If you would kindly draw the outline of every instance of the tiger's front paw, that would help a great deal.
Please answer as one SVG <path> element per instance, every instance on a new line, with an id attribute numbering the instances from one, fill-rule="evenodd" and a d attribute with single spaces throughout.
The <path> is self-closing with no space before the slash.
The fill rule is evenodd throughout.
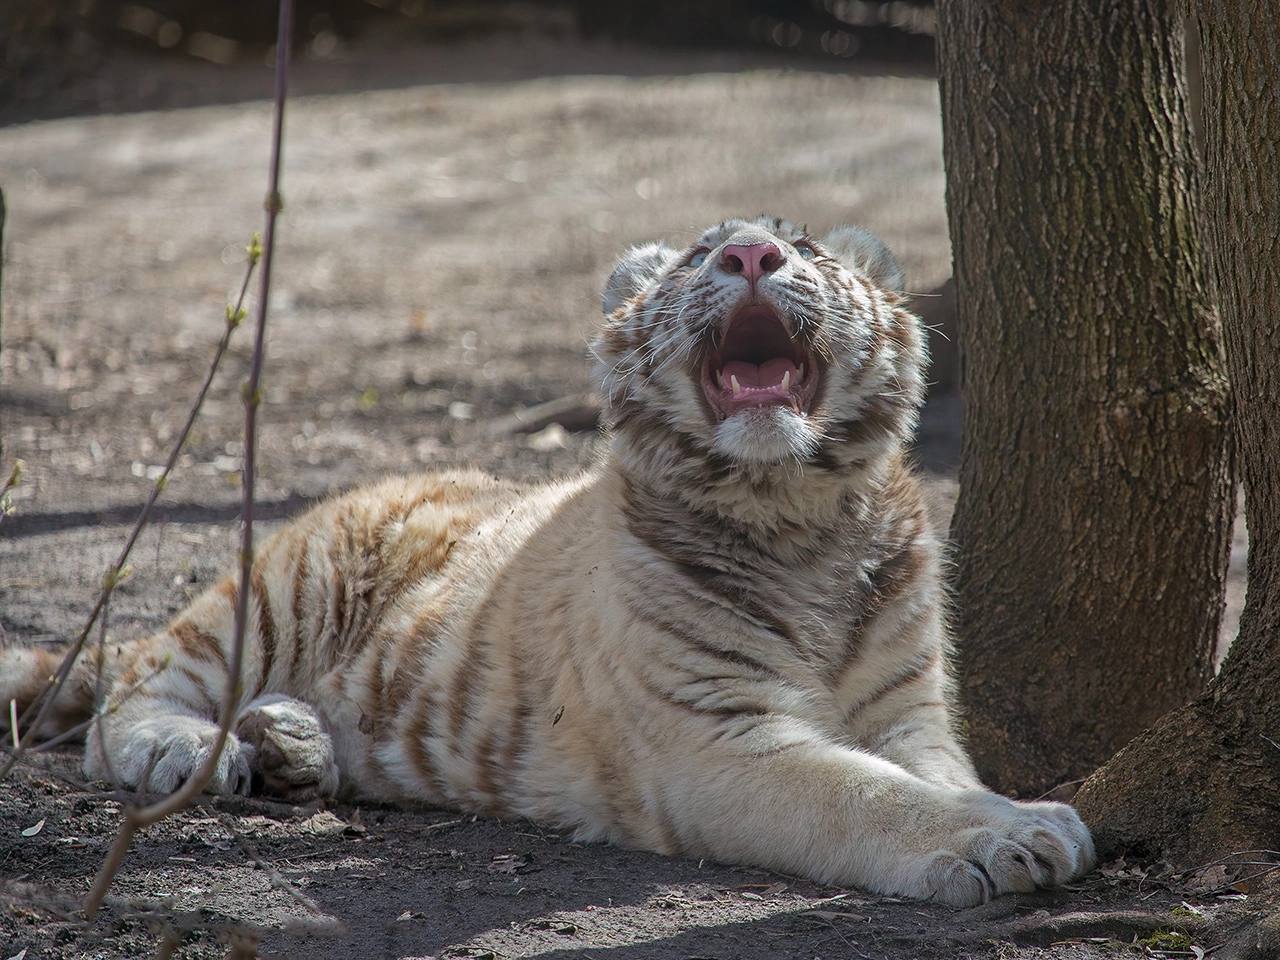
<path id="1" fill-rule="evenodd" d="M 157 793 L 172 793 L 202 769 L 217 743 L 219 727 L 212 722 L 188 716 L 160 716 L 135 723 L 105 746 L 92 726 L 86 745 L 83 769 L 89 778 L 111 781 L 117 780 L 126 787 Z M 248 794 L 251 782 L 250 762 L 253 754 L 235 735 L 229 735 L 204 791 L 217 794 Z"/>
<path id="2" fill-rule="evenodd" d="M 956 906 L 974 906 L 1002 894 L 1024 892 L 1064 884 L 1088 872 L 1096 862 L 1091 834 L 1071 806 L 1046 802 L 1016 802 L 984 790 L 961 794 L 952 821 L 955 829 L 935 851 L 926 857 L 921 881 L 923 897 Z"/>

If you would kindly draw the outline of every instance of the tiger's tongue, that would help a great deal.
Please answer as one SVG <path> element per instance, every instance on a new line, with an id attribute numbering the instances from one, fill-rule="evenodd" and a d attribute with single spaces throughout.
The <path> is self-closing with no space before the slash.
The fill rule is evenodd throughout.
<path id="1" fill-rule="evenodd" d="M 791 373 L 791 383 L 796 382 L 798 369 L 789 358 L 773 358 L 759 365 L 743 361 L 728 361 L 723 366 L 721 372 L 725 385 L 729 384 L 731 376 L 736 377 L 741 387 L 772 387 L 780 385 L 785 373 Z"/>

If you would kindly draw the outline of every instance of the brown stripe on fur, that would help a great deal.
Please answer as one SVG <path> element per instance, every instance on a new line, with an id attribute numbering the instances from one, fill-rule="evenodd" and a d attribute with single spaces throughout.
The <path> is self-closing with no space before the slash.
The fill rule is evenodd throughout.
<path id="1" fill-rule="evenodd" d="M 432 605 L 421 612 L 410 630 L 395 641 L 395 666 L 390 681 L 385 690 L 385 709 L 391 715 L 397 715 L 422 679 L 416 667 L 418 653 L 431 650 L 436 637 L 444 622 L 444 615 L 441 598 L 437 597 L 432 601 Z"/>
<path id="2" fill-rule="evenodd" d="M 238 584 L 233 578 L 226 578 L 220 583 L 216 587 L 217 592 L 224 597 L 232 611 L 236 611 L 238 598 Z"/>
<path id="3" fill-rule="evenodd" d="M 178 670 L 194 685 L 204 701 L 204 705 L 211 718 L 219 713 L 219 704 L 208 688 L 204 678 L 197 672 L 186 666 L 179 666 Z"/>
<path id="4" fill-rule="evenodd" d="M 385 564 L 380 565 L 380 573 L 391 573 L 393 578 L 388 586 L 375 588 L 377 603 L 372 606 L 365 619 L 366 631 L 376 629 L 387 611 L 393 608 L 406 593 L 421 582 L 429 573 L 437 571 L 445 565 L 456 541 L 447 537 L 457 524 L 457 517 L 450 520 L 450 527 L 429 545 L 420 545 L 399 573 L 388 569 Z M 410 500 L 397 499 L 383 513 L 374 531 L 371 548 L 367 551 L 381 560 L 387 531 L 394 523 L 405 523 L 424 503 L 440 501 L 443 492 L 435 486 L 422 490 Z M 367 637 L 363 635 L 352 640 L 354 646 L 362 648 Z"/>
<path id="5" fill-rule="evenodd" d="M 277 644 L 276 627 L 270 604 L 270 600 L 263 572 L 263 563 L 256 563 L 251 575 L 251 595 L 257 603 L 261 654 L 260 676 L 254 696 L 259 695 L 267 685 L 274 660 Z"/>
<path id="6" fill-rule="evenodd" d="M 840 447 L 856 447 L 874 440 L 885 440 L 900 437 L 911 408 L 904 402 L 883 396 L 872 399 L 857 416 L 834 424 L 828 430 L 829 439 L 823 442 L 823 447 L 833 446 L 833 456 L 837 456 Z"/>
<path id="7" fill-rule="evenodd" d="M 824 439 L 817 449 L 807 458 L 806 463 L 816 468 L 833 473 L 841 473 L 865 465 L 866 461 L 860 458 L 841 459 L 835 455 L 837 447 L 830 439 Z"/>
<path id="8" fill-rule="evenodd" d="M 795 637 L 788 625 L 773 615 L 773 611 L 757 598 L 731 581 L 720 571 L 696 563 L 674 560 L 675 565 L 679 572 L 702 588 L 723 598 L 730 606 L 773 633 L 794 645 Z"/>
<path id="9" fill-rule="evenodd" d="M 331 582 L 329 597 L 327 625 L 322 625 L 321 641 L 329 662 L 335 661 L 344 648 L 343 639 L 347 627 L 348 609 L 346 576 L 341 561 L 349 532 L 348 524 L 352 511 L 349 506 L 345 511 L 335 515 L 328 554 Z"/>
<path id="10" fill-rule="evenodd" d="M 685 712 L 699 716 L 712 716 L 724 718 L 732 718 L 764 715 L 769 712 L 761 706 L 740 708 L 724 706 L 716 707 L 705 707 L 677 697 L 670 691 L 660 686 L 648 677 L 643 677 L 640 684 L 648 694 L 664 703 L 678 708 Z"/>
<path id="11" fill-rule="evenodd" d="M 383 679 L 383 669 L 392 644 L 390 638 L 381 633 L 376 639 L 377 651 L 368 656 L 368 665 L 363 685 L 364 691 L 361 714 L 358 726 L 360 731 L 375 741 L 380 739 L 386 705 L 386 691 Z"/>
<path id="12" fill-rule="evenodd" d="M 130 688 L 137 683 L 141 676 L 140 664 L 135 661 L 123 670 L 112 685 L 112 691 L 122 691 Z M 41 688 L 43 690 L 43 680 Z"/>
<path id="13" fill-rule="evenodd" d="M 629 337 L 623 326 L 615 323 L 607 323 L 600 336 L 600 342 L 606 353 L 620 358 L 628 352 L 631 348 Z"/>
<path id="14" fill-rule="evenodd" d="M 406 593 L 418 585 L 431 574 L 440 570 L 447 562 L 453 548 L 456 544 L 456 539 L 443 535 L 428 548 L 424 547 L 415 552 L 412 558 L 403 570 L 382 593 L 376 608 L 369 614 L 368 621 L 370 628 L 376 628 L 387 611 L 393 609 Z"/>
<path id="15" fill-rule="evenodd" d="M 889 337 L 889 328 L 878 316 L 873 318 L 869 328 L 869 336 L 864 345 L 868 361 L 879 358 L 883 352 Z M 869 363 L 863 367 L 864 371 L 869 368 Z M 874 312 L 874 303 L 872 308 Z"/>
<path id="16" fill-rule="evenodd" d="M 796 740 L 780 744 L 761 750 L 752 751 L 749 755 L 752 759 L 756 759 L 776 756 L 798 748 L 808 748 L 812 746 L 812 741 L 806 740 Z"/>
<path id="17" fill-rule="evenodd" d="M 590 749 L 590 756 L 595 783 L 597 788 L 596 795 L 608 809 L 610 822 L 623 826 L 629 825 L 632 818 L 627 815 L 632 804 L 623 805 L 623 797 L 632 793 L 633 789 L 629 781 L 624 783 L 625 771 L 616 764 L 610 754 L 598 749 Z"/>
<path id="18" fill-rule="evenodd" d="M 846 673 L 863 652 L 863 639 L 867 629 L 889 604 L 900 598 L 917 579 L 927 559 L 913 544 L 905 547 L 871 572 L 871 584 L 864 600 L 846 634 L 842 655 L 833 662 L 830 676 L 833 682 Z"/>
<path id="19" fill-rule="evenodd" d="M 364 693 L 357 729 L 371 740 L 371 746 L 380 743 L 387 731 L 384 726 L 385 691 L 382 679 L 383 673 L 382 669 L 392 642 L 384 633 L 375 638 L 379 649 L 376 654 L 369 656 L 369 666 L 363 683 Z M 384 784 L 390 783 L 385 766 L 375 750 L 369 749 L 362 758 L 369 775 Z"/>
<path id="20" fill-rule="evenodd" d="M 490 591 L 469 624 L 461 666 L 455 677 L 449 696 L 449 731 L 452 751 L 462 754 L 461 736 L 463 727 L 470 716 L 472 699 L 480 674 L 492 669 L 491 644 L 485 633 L 494 609 L 494 593 Z"/>
<path id="21" fill-rule="evenodd" d="M 700 588 L 721 598 L 730 610 L 795 645 L 796 639 L 788 624 L 776 617 L 770 606 L 760 598 L 734 581 L 729 572 L 711 567 L 702 562 L 696 538 L 687 536 L 687 531 L 679 528 L 664 514 L 662 498 L 643 493 L 637 484 L 627 479 L 623 486 L 624 503 L 623 507 L 628 529 L 635 537 L 667 560 L 682 574 Z M 693 524 L 703 524 L 722 533 L 727 530 L 727 523 L 721 518 L 686 510 Z M 743 571 L 744 579 L 754 579 L 755 571 Z M 745 550 L 759 552 L 758 544 L 745 545 Z"/>
<path id="22" fill-rule="evenodd" d="M 901 709 L 903 714 L 915 710 L 929 708 L 938 708 L 945 709 L 946 705 L 943 701 L 937 700 L 930 700 L 917 703 Z"/>
<path id="23" fill-rule="evenodd" d="M 917 355 L 919 348 L 919 321 L 914 313 L 895 304 L 899 301 L 890 301 L 891 311 L 889 323 L 890 335 L 905 348 L 913 358 Z"/>
<path id="24" fill-rule="evenodd" d="M 381 513 L 369 541 L 367 552 L 375 556 L 380 556 L 385 545 L 385 537 L 388 529 L 396 522 L 403 522 L 406 516 L 414 507 L 407 507 L 404 497 L 394 497 L 393 499 L 380 505 Z M 421 495 L 415 499 L 415 506 L 424 501 L 426 495 Z"/>
<path id="25" fill-rule="evenodd" d="M 695 650 L 711 658 L 773 677 L 781 679 L 777 671 L 755 658 L 738 651 L 718 646 L 695 636 L 679 626 L 660 617 L 625 598 L 626 606 L 633 616 L 657 629 L 674 637 Z"/>
<path id="26" fill-rule="evenodd" d="M 175 639 L 180 650 L 197 662 L 217 662 L 224 670 L 228 665 L 227 657 L 219 641 L 214 637 L 201 629 L 194 623 L 188 620 L 183 620 L 171 626 L 169 632 Z"/>
<path id="27" fill-rule="evenodd" d="M 669 856 L 683 856 L 685 851 L 685 842 L 680 839 L 680 832 L 676 827 L 676 821 L 667 808 L 667 797 L 662 795 L 662 785 L 658 784 L 653 786 L 658 795 L 653 798 L 653 818 L 654 826 L 658 828 L 658 834 L 662 839 L 663 850 L 658 851 Z"/>
<path id="28" fill-rule="evenodd" d="M 299 671 L 305 639 L 304 632 L 305 627 L 304 622 L 306 590 L 310 564 L 309 530 L 304 528 L 299 539 L 299 551 L 294 571 L 291 611 L 294 623 L 293 636 L 293 647 L 289 673 L 290 677 L 297 678 Z"/>
<path id="29" fill-rule="evenodd" d="M 497 748 L 497 731 L 491 728 L 486 733 L 477 746 L 475 764 L 477 772 L 476 781 L 476 789 L 483 795 L 485 809 L 490 815 L 501 816 L 506 812 L 506 805 L 499 785 L 500 771 L 495 755 Z"/>
<path id="30" fill-rule="evenodd" d="M 501 760 L 501 765 L 508 781 L 514 778 L 529 746 L 529 728 L 533 712 L 527 689 L 528 682 L 517 659 L 513 656 L 511 666 L 512 685 L 514 690 L 515 707 L 511 715 L 511 722 Z"/>
<path id="31" fill-rule="evenodd" d="M 885 683 L 870 696 L 847 710 L 845 714 L 845 723 L 851 722 L 860 713 L 870 708 L 888 696 L 927 676 L 938 666 L 941 654 L 935 651 L 928 659 L 911 667 L 899 676 Z"/>
<path id="32" fill-rule="evenodd" d="M 741 469 L 728 458 L 706 448 L 695 438 L 650 412 L 637 402 L 631 401 L 619 407 L 612 422 L 615 432 L 626 432 L 634 442 L 644 448 L 663 447 L 674 447 L 683 462 L 697 465 L 699 482 L 707 486 L 714 486 L 737 476 Z"/>
<path id="33" fill-rule="evenodd" d="M 431 759 L 428 744 L 433 731 L 432 704 L 430 695 L 424 692 L 417 706 L 417 711 L 414 715 L 405 734 L 407 741 L 405 749 L 411 764 L 429 790 L 442 798 L 448 797 L 439 773 Z"/>

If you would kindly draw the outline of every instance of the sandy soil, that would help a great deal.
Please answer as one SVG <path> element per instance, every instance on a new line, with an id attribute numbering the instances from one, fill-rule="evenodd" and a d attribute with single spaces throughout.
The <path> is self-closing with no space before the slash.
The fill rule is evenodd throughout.
<path id="1" fill-rule="evenodd" d="M 343 63 L 302 64 L 289 117 L 282 230 L 272 308 L 259 489 L 268 525 L 295 513 L 315 498 L 378 474 L 469 462 L 522 478 L 573 470 L 596 454 L 592 429 L 520 433 L 500 426 L 513 412 L 588 389 L 585 343 L 595 322 L 600 281 L 624 245 L 658 236 L 685 237 L 728 214 L 769 210 L 823 227 L 851 219 L 876 229 L 900 254 L 916 291 L 933 289 L 949 274 L 935 82 L 928 76 L 856 75 L 761 58 L 504 40 L 443 49 L 353 51 Z M 879 899 L 756 871 L 574 844 L 537 826 L 431 811 L 293 809 L 258 801 L 211 801 L 152 830 L 136 843 L 103 919 L 83 925 L 74 910 L 118 823 L 119 803 L 76 778 L 74 755 L 55 754 L 0 790 L 0 956 L 79 958 L 152 955 L 164 922 L 186 931 L 180 957 L 214 957 L 232 927 L 259 931 L 262 957 L 802 958 L 1096 958 L 1156 929 L 1188 928 L 1205 948 L 1224 941 L 1241 904 L 1211 890 L 1112 870 L 1072 890 L 961 912 Z M 267 70 L 204 68 L 129 59 L 116 62 L 93 101 L 124 112 L 0 128 L 0 180 L 8 199 L 0 415 L 7 455 L 25 458 L 29 475 L 0 531 L 0 629 L 8 638 L 41 643 L 75 631 L 180 423 L 222 327 L 223 303 L 240 282 L 242 245 L 259 224 L 268 139 Z M 233 549 L 247 335 L 240 337 L 111 611 L 113 637 L 157 628 L 228 565 Z M 956 453 L 956 399 L 932 397 L 921 450 L 944 523 Z M 1184 899 L 1205 915 L 1168 912 Z"/>

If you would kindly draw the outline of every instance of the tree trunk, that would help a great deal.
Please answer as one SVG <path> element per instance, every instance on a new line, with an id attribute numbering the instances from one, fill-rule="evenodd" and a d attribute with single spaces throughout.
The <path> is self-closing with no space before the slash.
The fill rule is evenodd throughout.
<path id="1" fill-rule="evenodd" d="M 949 219 L 960 312 L 964 428 L 959 499 L 951 531 L 957 547 L 957 634 L 969 746 L 983 777 L 999 790 L 1027 796 L 1088 773 L 1161 715 L 1200 693 L 1208 679 L 1222 609 L 1232 516 L 1228 396 L 1218 326 L 1204 291 L 1195 200 L 1195 162 L 1184 102 L 1183 21 L 1164 0 L 1066 0 L 1051 4 L 941 0 L 938 36 Z"/>
<path id="2" fill-rule="evenodd" d="M 3 271 L 5 250 L 4 245 L 4 228 L 6 216 L 6 209 L 3 189 L 0 189 L 0 353 L 3 349 Z M 0 485 L 4 484 L 8 477 L 9 468 L 6 464 L 3 431 L 3 423 L 0 423 Z M 0 510 L 4 509 L 0 505 Z"/>
<path id="3" fill-rule="evenodd" d="M 1207 4 L 1202 23 L 1208 216 L 1215 285 L 1226 335 L 1227 354 L 1233 386 L 1249 539 L 1247 598 L 1238 636 L 1217 678 L 1200 698 L 1166 717 L 1119 754 L 1084 785 L 1077 801 L 1104 849 L 1135 848 L 1185 863 L 1202 862 L 1244 849 L 1280 849 L 1280 261 L 1280 23 L 1267 3 L 1238 1 Z"/>

